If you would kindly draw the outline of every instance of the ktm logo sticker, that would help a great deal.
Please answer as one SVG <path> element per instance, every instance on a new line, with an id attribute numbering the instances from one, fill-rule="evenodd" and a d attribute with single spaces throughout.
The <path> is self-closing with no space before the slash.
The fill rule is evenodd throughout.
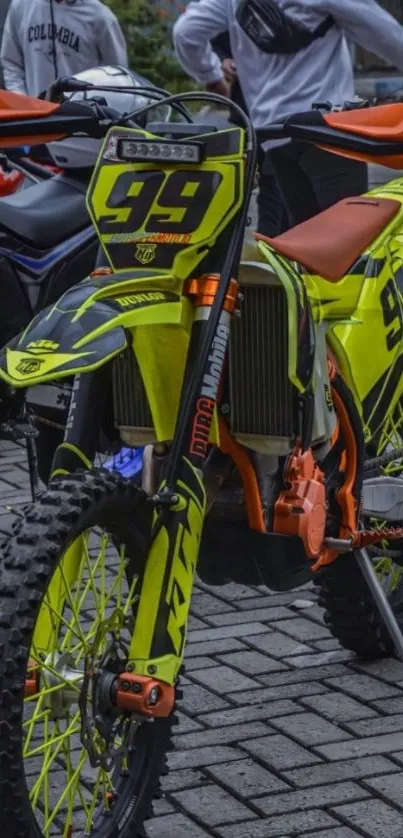
<path id="1" fill-rule="evenodd" d="M 30 352 L 34 354 L 44 354 L 56 352 L 60 345 L 54 341 L 48 340 L 38 340 L 28 344 L 27 349 Z"/>

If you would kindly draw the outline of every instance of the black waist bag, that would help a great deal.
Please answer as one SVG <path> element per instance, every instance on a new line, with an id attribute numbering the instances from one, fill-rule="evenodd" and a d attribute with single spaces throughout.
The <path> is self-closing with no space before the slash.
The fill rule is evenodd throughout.
<path id="1" fill-rule="evenodd" d="M 281 10 L 274 0 L 240 0 L 236 13 L 237 22 L 256 46 L 264 52 L 270 54 L 294 54 L 307 47 L 315 40 L 324 36 L 334 24 L 333 16 L 328 16 L 314 31 L 310 31 L 305 25 L 298 22 Z"/>

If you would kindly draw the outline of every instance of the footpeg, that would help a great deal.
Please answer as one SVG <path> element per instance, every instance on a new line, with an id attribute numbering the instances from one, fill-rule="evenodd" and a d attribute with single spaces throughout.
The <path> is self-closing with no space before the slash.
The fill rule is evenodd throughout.
<path id="1" fill-rule="evenodd" d="M 403 522 L 403 478 L 388 476 L 382 476 L 365 480 L 363 486 L 361 500 L 361 513 L 367 517 L 377 518 L 385 521 L 397 523 Z"/>

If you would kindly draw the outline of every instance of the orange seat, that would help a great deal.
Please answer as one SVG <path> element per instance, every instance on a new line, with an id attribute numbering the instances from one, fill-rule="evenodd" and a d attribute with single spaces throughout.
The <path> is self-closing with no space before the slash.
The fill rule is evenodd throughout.
<path id="1" fill-rule="evenodd" d="M 344 277 L 352 266 L 396 215 L 401 207 L 401 203 L 394 200 L 361 196 L 348 198 L 343 200 L 305 222 L 274 238 L 266 237 L 260 234 L 255 234 L 256 239 L 264 241 L 279 253 L 293 261 L 297 261 L 313 274 L 321 276 L 331 281 L 337 281 Z"/>
<path id="2" fill-rule="evenodd" d="M 381 141 L 403 142 L 403 103 L 393 104 L 355 110 L 325 114 L 323 116 L 325 123 L 334 129 Z"/>

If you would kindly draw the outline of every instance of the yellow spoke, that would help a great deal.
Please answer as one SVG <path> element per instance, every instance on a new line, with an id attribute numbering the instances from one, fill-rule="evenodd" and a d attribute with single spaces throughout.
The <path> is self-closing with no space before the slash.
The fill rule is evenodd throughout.
<path id="1" fill-rule="evenodd" d="M 74 729 L 71 722 L 71 726 L 63 733 L 59 736 L 53 739 L 49 744 L 45 743 L 35 748 L 29 752 L 24 752 L 24 758 L 27 759 L 31 758 L 45 752 L 51 745 L 55 745 L 62 742 L 67 736 L 73 735 L 81 732 L 81 727 L 77 725 Z M 77 724 L 77 720 L 75 716 L 74 724 L 78 725 Z M 80 714 L 77 712 L 76 716 Z"/>
<path id="2" fill-rule="evenodd" d="M 100 608 L 98 593 L 94 579 L 94 570 L 92 566 L 92 560 L 89 554 L 88 549 L 88 545 L 85 545 L 84 549 L 85 553 L 85 559 L 92 584 L 92 590 L 94 598 L 95 607 L 99 615 L 101 615 L 102 611 Z"/>
<path id="3" fill-rule="evenodd" d="M 59 566 L 60 570 L 63 580 L 66 591 L 68 601 L 72 612 L 75 618 L 81 640 L 85 646 L 85 638 L 81 628 L 79 615 L 75 607 L 75 604 L 73 600 L 69 586 L 66 579 L 64 570 L 62 561 Z"/>
<path id="4" fill-rule="evenodd" d="M 62 793 L 57 803 L 54 807 L 51 816 L 47 820 L 44 827 L 45 832 L 47 829 L 48 831 L 54 820 L 66 798 L 70 793 L 71 788 L 78 782 L 81 774 L 82 769 L 87 759 L 87 754 L 83 753 L 81 757 L 78 765 L 68 782 L 66 787 Z"/>
<path id="5" fill-rule="evenodd" d="M 44 778 L 49 774 L 50 768 L 62 751 L 63 743 L 70 734 L 69 729 L 64 732 L 59 734 L 57 738 L 48 743 L 49 750 L 50 752 L 44 760 L 41 772 L 30 792 L 30 797 L 32 806 L 35 806 L 39 798 L 40 792 Z M 57 741 L 58 744 L 54 751 L 50 751 L 51 746 Z M 72 724 L 76 722 L 78 714 L 77 712 Z M 55 723 L 55 729 L 60 730 L 59 726 Z"/>

